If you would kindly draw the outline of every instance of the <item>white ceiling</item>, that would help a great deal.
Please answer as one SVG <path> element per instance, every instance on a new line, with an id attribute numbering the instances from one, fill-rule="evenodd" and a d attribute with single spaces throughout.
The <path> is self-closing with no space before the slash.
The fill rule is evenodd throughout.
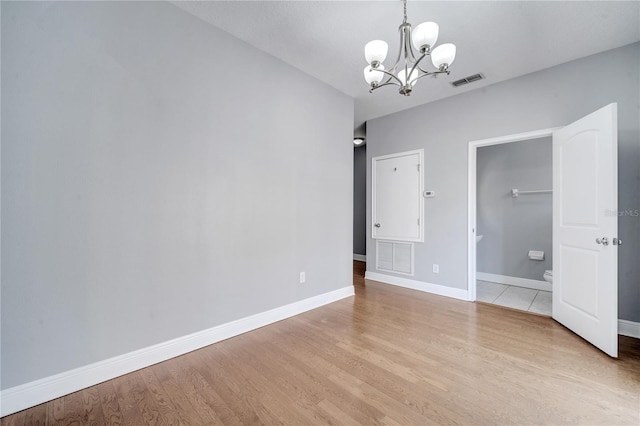
<path id="1" fill-rule="evenodd" d="M 396 57 L 399 41 L 397 28 L 402 21 L 402 1 L 172 1 L 180 8 L 205 21 L 325 82 L 355 99 L 355 127 L 367 120 L 499 82 L 572 60 L 635 42 L 640 40 L 640 2 L 634 1 L 408 1 L 408 21 L 415 26 L 423 21 L 434 21 L 440 25 L 438 44 L 451 41 L 457 45 L 457 55 L 449 76 L 441 75 L 434 80 L 429 78 L 421 79 L 410 97 L 401 96 L 394 87 L 383 87 L 371 94 L 363 78 L 363 68 L 367 65 L 363 53 L 364 44 L 373 39 L 383 39 L 389 43 L 389 56 L 385 64 Z M 483 73 L 487 79 L 455 89 L 447 83 L 477 73 Z M 613 77 L 623 70 L 612 70 Z"/>

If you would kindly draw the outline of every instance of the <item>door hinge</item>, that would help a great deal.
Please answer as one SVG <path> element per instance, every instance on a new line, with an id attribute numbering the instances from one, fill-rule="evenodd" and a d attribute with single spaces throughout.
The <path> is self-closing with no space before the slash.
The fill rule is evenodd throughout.
<path id="1" fill-rule="evenodd" d="M 420 226 L 420 218 L 418 218 L 417 221 L 418 226 Z"/>
<path id="2" fill-rule="evenodd" d="M 417 170 L 420 171 L 420 164 L 417 164 Z"/>

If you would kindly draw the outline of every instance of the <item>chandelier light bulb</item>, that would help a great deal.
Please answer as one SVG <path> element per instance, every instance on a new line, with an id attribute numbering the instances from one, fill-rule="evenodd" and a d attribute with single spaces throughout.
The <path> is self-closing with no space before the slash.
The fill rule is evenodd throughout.
<path id="1" fill-rule="evenodd" d="M 373 84 L 376 85 L 380 83 L 384 77 L 385 74 L 381 72 L 375 70 L 385 70 L 384 66 L 381 64 L 375 69 L 374 69 L 369 65 L 364 68 L 364 77 L 368 84 L 371 85 Z"/>
<path id="2" fill-rule="evenodd" d="M 365 45 L 365 58 L 369 64 L 376 68 L 378 64 L 382 63 L 386 58 L 388 50 L 388 45 L 385 41 L 381 40 L 372 40 Z"/>
<path id="3" fill-rule="evenodd" d="M 412 32 L 412 40 L 414 48 L 422 53 L 424 53 L 421 49 L 426 48 L 431 49 L 435 44 L 437 40 L 439 32 L 439 27 L 437 23 L 433 22 L 424 22 L 415 27 Z"/>
<path id="4" fill-rule="evenodd" d="M 410 75 L 409 81 L 409 85 L 412 86 L 414 85 L 418 77 L 418 71 L 414 70 Z M 399 71 L 397 75 L 400 80 L 401 81 L 403 86 L 406 85 L 406 71 L 403 69 Z M 410 70 L 407 71 L 410 72 Z"/>
<path id="5" fill-rule="evenodd" d="M 455 58 L 456 52 L 456 46 L 451 43 L 447 43 L 441 45 L 437 47 L 432 51 L 431 56 L 432 62 L 435 67 L 439 69 L 443 66 L 446 70 L 453 62 Z"/>

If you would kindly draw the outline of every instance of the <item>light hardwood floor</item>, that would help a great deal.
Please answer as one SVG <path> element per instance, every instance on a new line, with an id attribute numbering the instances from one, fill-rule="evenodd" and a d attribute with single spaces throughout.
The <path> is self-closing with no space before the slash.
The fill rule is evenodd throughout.
<path id="1" fill-rule="evenodd" d="M 354 261 L 355 296 L 104 383 L 1 419 L 2 425 L 73 424 L 230 424 L 283 424 L 300 425 L 323 424 L 375 424 L 408 425 L 443 424 L 571 424 L 640 425 L 640 340 L 620 336 L 620 359 L 611 359 L 549 318 L 508 310 L 495 306 L 460 301 L 364 280 L 362 264 Z"/>

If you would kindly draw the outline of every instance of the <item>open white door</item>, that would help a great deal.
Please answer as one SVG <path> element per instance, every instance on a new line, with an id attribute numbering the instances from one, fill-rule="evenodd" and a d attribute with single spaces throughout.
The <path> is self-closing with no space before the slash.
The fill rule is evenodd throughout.
<path id="1" fill-rule="evenodd" d="M 613 103 L 555 132 L 553 138 L 553 318 L 611 356 L 618 357 L 618 299 L 617 252 L 618 248 L 617 219 L 617 104 Z"/>

